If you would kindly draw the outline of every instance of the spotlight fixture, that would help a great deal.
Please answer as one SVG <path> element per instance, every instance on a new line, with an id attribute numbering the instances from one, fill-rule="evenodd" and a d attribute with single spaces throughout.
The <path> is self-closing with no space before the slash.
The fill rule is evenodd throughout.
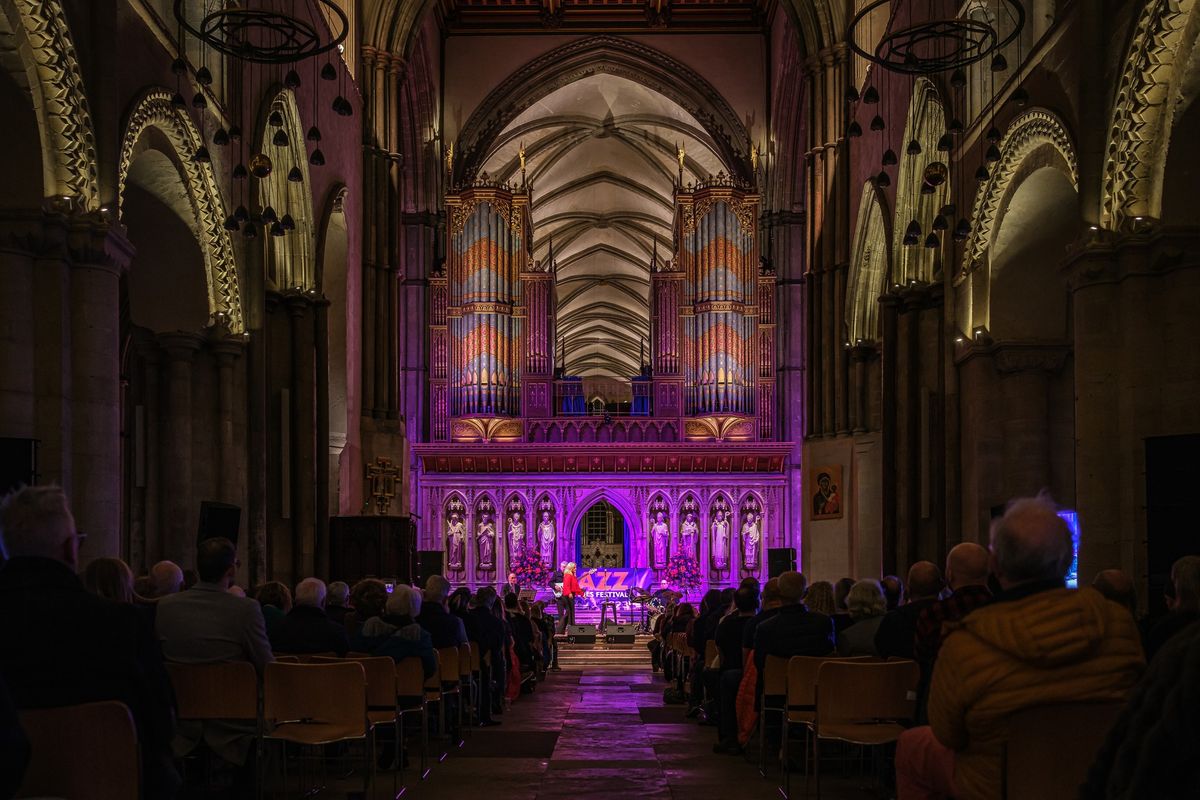
<path id="1" fill-rule="evenodd" d="M 242 135 L 242 131 L 239 125 L 234 124 L 229 129 L 229 137 L 232 142 L 240 142 Z"/>
<path id="2" fill-rule="evenodd" d="M 953 236 L 954 241 L 958 242 L 962 242 L 969 238 L 971 231 L 968 221 L 964 218 L 960 218 L 956 224 Z"/>
<path id="3" fill-rule="evenodd" d="M 287 147 L 290 143 L 290 139 L 286 131 L 282 129 L 278 129 L 272 137 L 272 144 L 277 147 Z"/>
<path id="4" fill-rule="evenodd" d="M 875 86 L 872 85 L 867 88 L 863 94 L 862 99 L 864 103 L 873 105 L 878 103 L 880 99 L 879 93 Z"/>
<path id="5" fill-rule="evenodd" d="M 231 215 L 227 216 L 223 224 L 224 229 L 231 232 L 237 231 L 239 228 L 239 223 L 235 215 Z"/>
<path id="6" fill-rule="evenodd" d="M 953 88 L 958 89 L 964 88 L 967 82 L 966 72 L 960 67 L 952 72 L 950 79 L 950 84 Z"/>
<path id="7" fill-rule="evenodd" d="M 980 165 L 975 174 L 975 179 L 981 183 L 987 181 L 990 177 L 990 173 L 985 165 Z"/>
<path id="8" fill-rule="evenodd" d="M 212 141 L 214 145 L 221 146 L 229 145 L 230 139 L 228 132 L 223 128 L 218 128 L 216 132 L 213 135 Z"/>
<path id="9" fill-rule="evenodd" d="M 919 222 L 913 218 L 906 228 L 902 241 L 903 245 L 908 246 L 914 246 L 919 243 L 922 231 Z"/>
<path id="10" fill-rule="evenodd" d="M 321 141 L 321 133 L 318 127 L 315 125 L 310 127 L 306 135 L 306 140 L 313 142 L 317 142 Z"/>
<path id="11" fill-rule="evenodd" d="M 261 219 L 266 223 L 273 223 L 278 222 L 279 218 L 272 206 L 268 205 L 262 210 Z"/>
<path id="12" fill-rule="evenodd" d="M 847 130 L 847 136 L 851 138 L 856 138 L 861 137 L 863 132 L 860 124 L 855 120 L 850 123 Z"/>
<path id="13" fill-rule="evenodd" d="M 937 150 L 940 152 L 950 152 L 953 147 L 953 138 L 951 134 L 947 132 L 942 134 L 937 143 Z"/>
<path id="14" fill-rule="evenodd" d="M 878 132 L 884 130 L 886 126 L 883 117 L 877 114 L 872 119 L 870 123 L 870 130 Z"/>
<path id="15" fill-rule="evenodd" d="M 242 229 L 243 236 L 248 240 L 256 239 L 258 234 L 257 228 L 253 222 L 247 222 Z"/>
<path id="16" fill-rule="evenodd" d="M 1010 98 L 1017 106 L 1022 108 L 1028 104 L 1030 98 L 1028 92 L 1022 87 L 1015 90 Z"/>
<path id="17" fill-rule="evenodd" d="M 326 162 L 323 153 L 319 148 L 315 148 L 309 158 L 310 165 L 318 167 L 324 166 Z"/>
<path id="18" fill-rule="evenodd" d="M 284 84 L 289 90 L 294 90 L 300 87 L 301 81 L 299 74 L 295 69 L 291 69 L 286 74 L 284 78 Z"/>
<path id="19" fill-rule="evenodd" d="M 208 104 L 203 92 L 197 92 L 192 99 L 192 106 L 197 109 L 206 109 Z"/>
<path id="20" fill-rule="evenodd" d="M 285 235 L 286 231 L 281 222 L 275 222 L 270 227 L 270 233 L 272 237 L 281 237 Z"/>
<path id="21" fill-rule="evenodd" d="M 993 125 L 986 133 L 986 137 L 987 141 L 994 144 L 1000 141 L 1002 137 L 1002 135 L 998 128 Z"/>
<path id="22" fill-rule="evenodd" d="M 876 185 L 881 188 L 885 188 L 889 187 L 891 183 L 891 179 L 886 171 L 881 171 L 876 178 Z"/>
<path id="23" fill-rule="evenodd" d="M 991 71 L 996 72 L 1002 72 L 1008 70 L 1008 61 L 1002 53 L 999 53 L 993 57 L 990 67 Z"/>
<path id="24" fill-rule="evenodd" d="M 281 128 L 284 124 L 284 119 L 282 113 L 277 110 L 273 110 L 268 117 L 268 124 L 276 128 Z"/>
<path id="25" fill-rule="evenodd" d="M 289 231 L 295 230 L 296 224 L 293 218 L 290 214 L 286 214 L 280 219 L 280 223 L 285 231 Z"/>
<path id="26" fill-rule="evenodd" d="M 248 170 L 244 164 L 239 163 L 233 168 L 232 177 L 237 180 L 245 180 L 248 176 Z"/>
<path id="27" fill-rule="evenodd" d="M 882 166 L 894 166 L 899 162 L 896 154 L 893 150 L 889 148 L 884 153 L 882 157 Z"/>
<path id="28" fill-rule="evenodd" d="M 927 249 L 934 249 L 939 247 L 941 243 L 940 239 L 936 233 L 931 232 L 926 236 L 924 244 Z"/>
<path id="29" fill-rule="evenodd" d="M 998 162 L 1001 158 L 1001 152 L 996 144 L 991 144 L 987 149 L 985 156 L 986 160 L 990 163 Z"/>
<path id="30" fill-rule="evenodd" d="M 211 163 L 211 157 L 207 147 L 201 145 L 195 152 L 192 157 L 192 160 L 198 163 Z"/>
<path id="31" fill-rule="evenodd" d="M 857 102 L 860 98 L 858 90 L 853 86 L 849 86 L 845 93 L 845 99 L 847 103 L 852 103 Z"/>
<path id="32" fill-rule="evenodd" d="M 326 63 L 322 68 L 320 75 L 321 79 L 328 81 L 336 80 L 337 76 L 337 72 L 331 63 Z"/>
<path id="33" fill-rule="evenodd" d="M 207 66 L 201 66 L 196 72 L 195 78 L 198 84 L 207 87 L 213 83 L 213 77 L 211 72 Z"/>
<path id="34" fill-rule="evenodd" d="M 244 205 L 239 205 L 235 211 L 233 216 L 240 223 L 245 223 L 249 218 L 249 213 L 247 209 Z"/>
<path id="35" fill-rule="evenodd" d="M 907 155 L 912 156 L 918 155 L 922 153 L 922 147 L 919 141 L 912 139 L 908 144 L 906 150 Z"/>
<path id="36" fill-rule="evenodd" d="M 171 98 L 170 102 L 173 107 L 180 109 L 186 108 L 186 100 L 180 92 L 174 92 Z"/>
<path id="37" fill-rule="evenodd" d="M 288 172 L 287 179 L 290 182 L 297 183 L 302 182 L 303 178 L 301 172 L 297 166 L 293 166 Z"/>
<path id="38" fill-rule="evenodd" d="M 938 214 L 934 219 L 932 226 L 933 231 L 944 232 L 949 229 L 949 224 L 947 218 L 941 214 Z"/>

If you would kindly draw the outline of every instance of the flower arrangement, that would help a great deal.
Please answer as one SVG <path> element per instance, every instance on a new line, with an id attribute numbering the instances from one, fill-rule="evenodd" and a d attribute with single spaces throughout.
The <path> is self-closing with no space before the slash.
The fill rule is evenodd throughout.
<path id="1" fill-rule="evenodd" d="M 670 559 L 664 573 L 665 579 L 672 585 L 684 589 L 692 589 L 700 585 L 701 581 L 699 564 L 694 557 L 684 554 L 675 554 Z"/>
<path id="2" fill-rule="evenodd" d="M 521 586 L 526 587 L 544 586 L 548 584 L 553 571 L 542 562 L 540 555 L 536 550 L 523 549 L 515 556 L 511 570 L 515 574 Z"/>

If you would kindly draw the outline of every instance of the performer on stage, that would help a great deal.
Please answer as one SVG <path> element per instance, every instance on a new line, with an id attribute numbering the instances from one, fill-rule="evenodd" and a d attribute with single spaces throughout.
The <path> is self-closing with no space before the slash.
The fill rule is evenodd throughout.
<path id="1" fill-rule="evenodd" d="M 576 599 L 585 595 L 576 577 L 577 565 L 573 562 L 568 562 L 564 570 L 562 597 L 563 605 L 559 607 L 564 612 L 565 625 L 574 624 Z"/>
<path id="2" fill-rule="evenodd" d="M 564 580 L 568 562 L 564 561 L 559 564 L 559 569 L 553 573 L 550 580 L 557 611 L 556 629 L 557 633 L 564 633 L 568 612 L 568 606 L 573 607 L 573 602 L 568 603 L 563 593 Z"/>

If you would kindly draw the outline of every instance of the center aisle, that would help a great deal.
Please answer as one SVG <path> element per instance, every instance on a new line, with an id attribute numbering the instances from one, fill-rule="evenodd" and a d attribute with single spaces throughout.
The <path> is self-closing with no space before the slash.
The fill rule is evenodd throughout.
<path id="1" fill-rule="evenodd" d="M 683 706 L 664 706 L 662 696 L 666 683 L 646 670 L 593 668 L 552 673 L 533 695 L 520 698 L 502 718 L 502 726 L 474 730 L 462 748 L 454 750 L 444 763 L 435 766 L 428 779 L 411 786 L 405 796 L 415 798 L 481 797 L 490 800 L 578 800 L 582 798 L 684 798 L 694 800 L 775 798 L 775 782 L 761 779 L 755 766 L 738 757 L 714 755 L 715 729 L 685 718 Z"/>

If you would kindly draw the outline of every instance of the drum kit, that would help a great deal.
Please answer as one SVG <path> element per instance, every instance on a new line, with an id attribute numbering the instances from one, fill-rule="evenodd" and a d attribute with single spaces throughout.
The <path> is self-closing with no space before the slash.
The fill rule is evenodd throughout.
<path id="1" fill-rule="evenodd" d="M 643 588 L 634 587 L 629 589 L 630 604 L 641 607 L 639 630 L 646 633 L 651 633 L 655 619 L 665 610 L 666 605 L 660 592 L 653 593 Z"/>

